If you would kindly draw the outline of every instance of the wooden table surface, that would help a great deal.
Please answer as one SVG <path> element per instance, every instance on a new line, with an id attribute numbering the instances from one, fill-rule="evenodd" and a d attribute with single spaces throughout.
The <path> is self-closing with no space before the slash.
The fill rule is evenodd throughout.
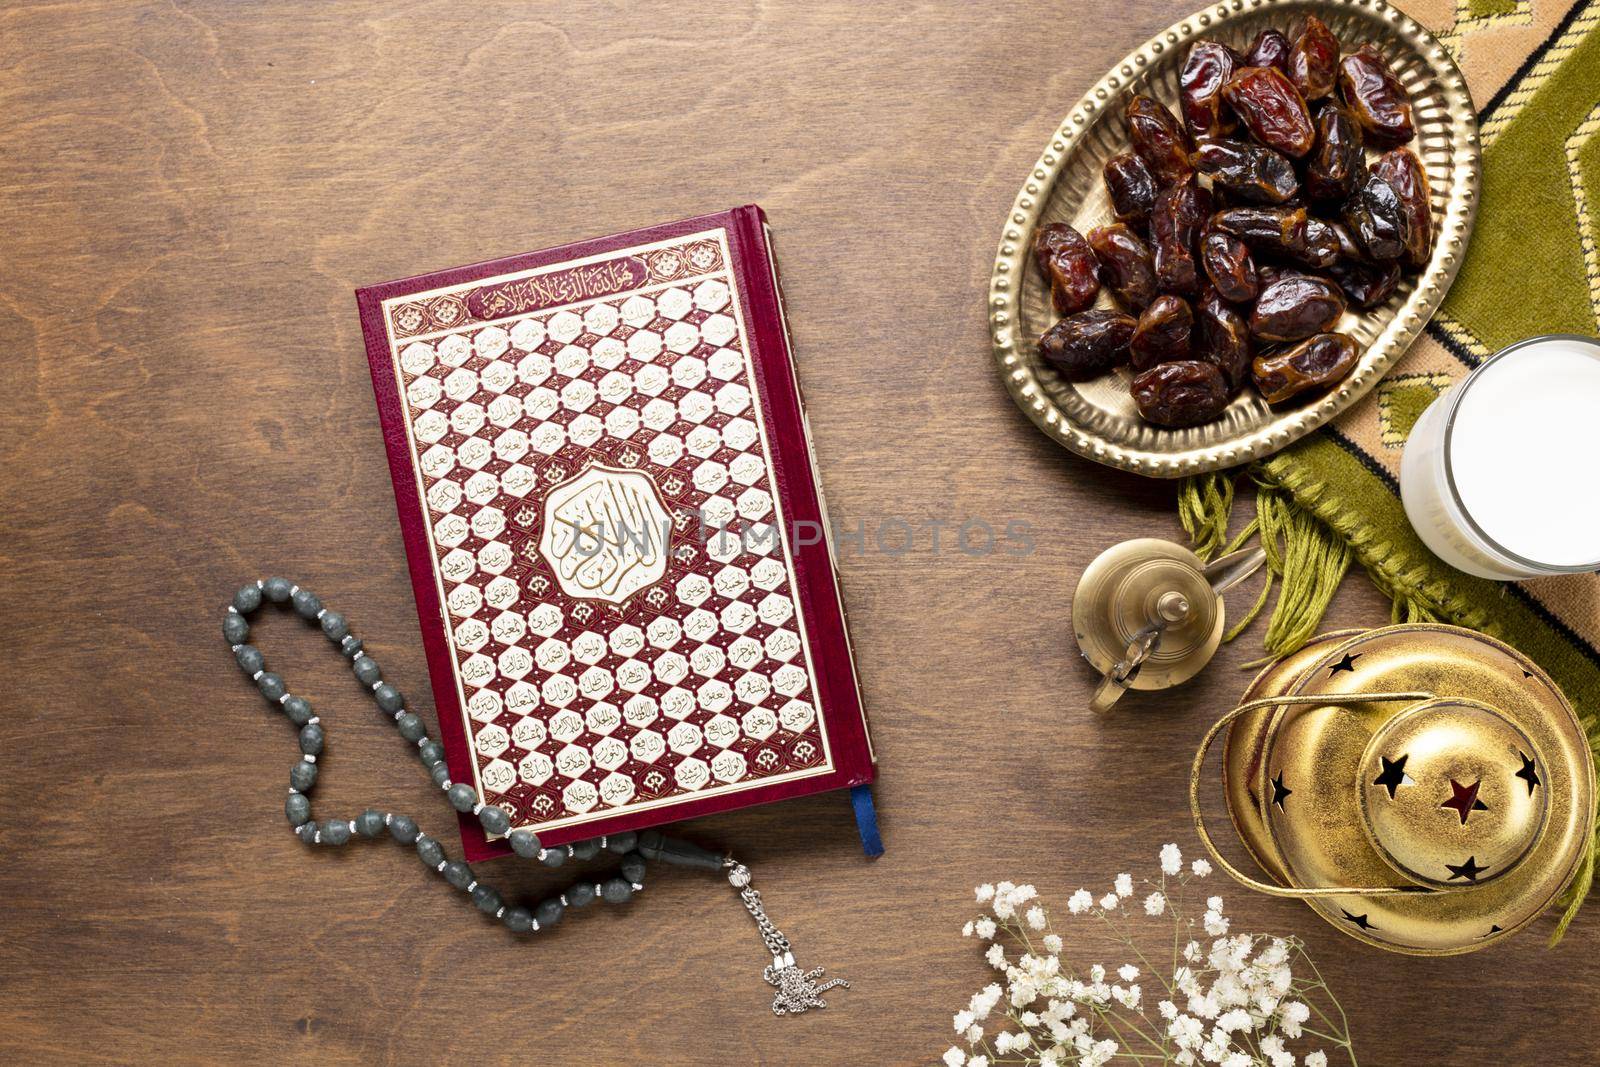
<path id="1" fill-rule="evenodd" d="M 0 1050 L 10 1062 L 900 1063 L 933 1061 L 951 1041 L 950 1014 L 992 976 L 958 928 L 972 913 L 970 886 L 1003 877 L 1036 882 L 1050 900 L 1140 867 L 1169 839 L 1194 849 L 1183 788 L 1193 744 L 1242 687 L 1251 639 L 1229 648 L 1195 685 L 1093 722 L 1084 708 L 1092 679 L 1070 642 L 1069 595 L 1084 564 L 1115 539 L 1178 534 L 1171 486 L 1095 468 L 1049 443 L 1015 410 L 991 370 L 983 296 L 1001 218 L 1054 123 L 1107 67 L 1194 0 L 889 5 L 728 0 L 700 5 L 58 1 L 0 11 L 0 349 L 4 354 L 0 700 Z M 882 765 L 877 794 L 888 854 L 865 862 L 842 794 L 704 819 L 682 832 L 745 857 L 803 960 L 853 980 L 824 1013 L 774 1019 L 757 934 L 724 883 L 689 871 L 665 870 L 629 909 L 587 913 L 528 945 L 484 921 L 395 846 L 308 851 L 285 830 L 281 809 L 293 738 L 240 677 L 218 634 L 222 605 L 241 581 L 283 572 L 345 612 L 401 686 L 426 694 L 423 657 L 351 290 L 358 285 L 749 202 L 761 202 L 774 223 L 822 478 L 838 521 L 867 535 L 839 561 Z M 1302 933 L 1350 1012 L 1363 1063 L 1591 1063 L 1600 1012 L 1600 915 L 1587 914 L 1553 953 L 1540 930 L 1478 955 L 1430 962 L 1369 951 L 1300 907 L 1222 885 L 1240 928 Z M 260 636 L 270 658 L 323 712 L 332 733 L 319 794 L 338 811 L 378 803 L 449 826 L 439 798 L 320 641 L 279 617 Z M 968 556 L 930 533 L 969 520 L 1025 524 L 1032 551 Z M 1388 607 L 1359 576 L 1340 595 L 1329 623 L 1378 624 Z M 557 880 L 541 869 L 498 860 L 488 877 L 531 894 Z M 902 519 L 920 529 L 909 552 L 880 552 L 875 532 Z"/>

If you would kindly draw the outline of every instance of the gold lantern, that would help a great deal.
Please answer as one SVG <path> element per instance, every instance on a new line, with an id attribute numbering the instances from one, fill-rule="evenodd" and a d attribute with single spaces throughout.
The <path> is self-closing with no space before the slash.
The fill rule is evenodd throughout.
<path id="1" fill-rule="evenodd" d="M 1210 728 L 1194 761 L 1190 792 L 1197 831 L 1219 865 L 1237 880 L 1264 893 L 1302 898 L 1336 928 L 1377 947 L 1415 955 L 1448 955 L 1482 948 L 1528 925 L 1560 895 L 1590 847 L 1595 827 L 1595 766 L 1582 726 L 1561 692 L 1536 664 L 1499 641 L 1466 629 L 1434 624 L 1410 624 L 1326 634 L 1264 669 L 1246 690 L 1242 703 Z M 1201 814 L 1200 789 L 1206 752 L 1224 730 L 1223 782 L 1228 811 L 1245 847 L 1270 880 L 1252 878 L 1221 857 Z"/>

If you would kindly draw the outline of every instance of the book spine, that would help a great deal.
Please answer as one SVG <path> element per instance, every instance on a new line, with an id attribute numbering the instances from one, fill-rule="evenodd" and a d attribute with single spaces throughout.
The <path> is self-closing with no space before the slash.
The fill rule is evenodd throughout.
<path id="1" fill-rule="evenodd" d="M 839 623 L 846 650 L 847 667 L 860 719 L 860 726 L 869 759 L 875 765 L 877 760 L 855 663 L 855 652 L 850 633 L 847 608 L 839 568 L 839 561 L 808 415 L 795 357 L 771 230 L 764 213 L 757 205 L 736 209 L 753 251 L 758 249 L 772 298 L 782 355 L 789 369 L 809 471 L 828 555 L 830 576 L 839 615 Z"/>

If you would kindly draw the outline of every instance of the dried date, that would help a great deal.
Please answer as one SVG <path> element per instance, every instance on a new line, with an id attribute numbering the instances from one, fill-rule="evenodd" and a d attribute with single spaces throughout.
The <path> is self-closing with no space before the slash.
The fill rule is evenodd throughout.
<path id="1" fill-rule="evenodd" d="M 1131 364 L 1137 372 L 1162 363 L 1189 359 L 1194 314 L 1187 301 L 1172 295 L 1163 295 L 1156 298 L 1142 313 L 1130 342 Z"/>
<path id="2" fill-rule="evenodd" d="M 1354 367 L 1359 357 L 1359 347 L 1351 337 L 1339 333 L 1318 333 L 1290 349 L 1255 359 L 1252 368 L 1254 380 L 1264 399 L 1275 404 L 1312 389 L 1332 385 L 1347 376 Z"/>
<path id="3" fill-rule="evenodd" d="M 1127 361 L 1130 341 L 1137 324 L 1135 319 L 1123 313 L 1106 309 L 1094 309 L 1061 319 L 1040 338 L 1039 348 L 1041 356 L 1070 381 L 1085 381 L 1098 376 Z"/>
<path id="4" fill-rule="evenodd" d="M 1242 69 L 1223 87 L 1224 98 L 1255 139 L 1265 146 L 1295 159 L 1305 156 L 1314 147 L 1316 135 L 1306 105 L 1299 92 L 1283 72 L 1274 67 L 1248 67 Z"/>
<path id="5" fill-rule="evenodd" d="M 1433 237 L 1430 185 L 1419 159 L 1411 150 L 1400 148 L 1385 153 L 1372 165 L 1372 173 L 1385 181 L 1396 193 L 1407 222 L 1407 234 L 1401 259 L 1408 268 L 1419 270 L 1425 267 L 1432 253 Z"/>
<path id="6" fill-rule="evenodd" d="M 1251 67 L 1273 67 L 1286 72 L 1292 45 L 1286 36 L 1277 29 L 1268 29 L 1260 32 L 1254 40 L 1244 59 L 1244 65 Z"/>
<path id="7" fill-rule="evenodd" d="M 1097 260 L 1088 242 L 1072 227 L 1063 223 L 1052 223 L 1039 227 L 1035 237 L 1034 250 L 1036 259 L 1050 286 L 1054 306 L 1059 314 L 1072 314 L 1092 306 L 1100 288 Z"/>
<path id="8" fill-rule="evenodd" d="M 1237 140 L 1211 140 L 1200 143 L 1191 158 L 1197 171 L 1237 200 L 1254 203 L 1280 204 L 1293 198 L 1299 190 L 1299 183 L 1293 164 L 1284 156 L 1268 148 Z"/>
<path id="9" fill-rule="evenodd" d="M 1247 305 L 1258 297 L 1260 288 L 1255 265 L 1246 243 L 1231 234 L 1213 229 L 1202 238 L 1200 259 L 1205 272 L 1216 292 L 1229 302 Z"/>
<path id="10" fill-rule="evenodd" d="M 1287 342 L 1298 341 L 1331 328 L 1343 314 L 1346 304 L 1342 291 L 1334 283 L 1312 275 L 1296 275 L 1281 278 L 1263 289 L 1251 313 L 1249 323 L 1252 337 L 1271 342 Z"/>
<path id="11" fill-rule="evenodd" d="M 1240 238 L 1254 250 L 1286 257 L 1294 257 L 1297 250 L 1305 247 L 1308 216 L 1304 206 L 1235 207 L 1216 212 L 1211 221 L 1211 226 Z"/>
<path id="12" fill-rule="evenodd" d="M 1341 94 L 1363 130 L 1367 143 L 1374 148 L 1384 149 L 1401 146 L 1414 137 L 1412 110 L 1408 95 L 1379 50 L 1370 43 L 1340 61 L 1339 86 Z"/>
<path id="13" fill-rule="evenodd" d="M 1293 251 L 1294 258 L 1300 263 L 1313 268 L 1325 268 L 1336 261 L 1340 254 L 1339 238 L 1331 224 L 1317 217 L 1308 217 L 1303 240 Z"/>
<path id="14" fill-rule="evenodd" d="M 1117 223 L 1089 231 L 1088 241 L 1100 263 L 1101 281 L 1123 305 L 1134 311 L 1143 311 L 1157 295 L 1157 284 L 1152 256 L 1148 245 L 1124 223 Z"/>
<path id="15" fill-rule="evenodd" d="M 1310 101 L 1329 95 L 1336 87 L 1341 48 L 1337 38 L 1322 21 L 1308 14 L 1303 21 L 1298 35 L 1288 55 L 1286 74 L 1305 100 Z"/>
<path id="16" fill-rule="evenodd" d="M 1214 419 L 1225 409 L 1230 399 L 1227 381 L 1221 370 L 1212 363 L 1201 361 L 1181 361 L 1160 364 L 1137 375 L 1130 384 L 1132 397 L 1141 416 L 1154 424 L 1172 428 L 1194 426 Z"/>
<path id="17" fill-rule="evenodd" d="M 1222 88 L 1233 76 L 1239 61 L 1232 50 L 1217 42 L 1203 41 L 1191 47 L 1180 76 L 1180 98 L 1183 117 L 1190 134 L 1196 138 L 1225 136 L 1236 128 L 1237 121 L 1222 97 Z"/>
<path id="18" fill-rule="evenodd" d="M 1200 289 L 1201 275 L 1196 252 L 1200 234 L 1211 212 L 1211 194 L 1191 181 L 1164 189 L 1159 194 L 1152 214 L 1150 228 L 1152 250 L 1158 288 L 1163 292 L 1186 296 L 1196 296 Z"/>
<path id="19" fill-rule="evenodd" d="M 1364 255 L 1348 227 L 1341 222 L 1333 221 L 1328 224 L 1334 233 L 1340 249 L 1340 256 L 1346 259 L 1357 260 L 1364 260 Z"/>
<path id="20" fill-rule="evenodd" d="M 1257 266 L 1258 289 L 1264 289 L 1287 277 L 1306 276 L 1306 272 L 1298 268 L 1279 263 L 1265 262 Z"/>
<path id="21" fill-rule="evenodd" d="M 1147 223 L 1159 188 L 1150 170 L 1136 153 L 1129 151 L 1112 156 L 1104 165 L 1103 176 L 1117 218 L 1124 222 Z"/>
<path id="22" fill-rule="evenodd" d="M 1137 94 L 1129 100 L 1125 112 L 1133 148 L 1162 187 L 1186 181 L 1193 172 L 1189 159 L 1190 146 L 1187 135 L 1178 121 L 1164 105 L 1147 95 Z"/>
<path id="23" fill-rule="evenodd" d="M 1354 193 L 1362 178 L 1364 165 L 1363 143 L 1360 127 L 1347 109 L 1334 102 L 1327 102 L 1317 114 L 1317 142 L 1306 166 L 1305 189 L 1308 197 L 1315 201 L 1342 202 Z"/>
<path id="24" fill-rule="evenodd" d="M 1195 358 L 1218 366 L 1228 381 L 1230 392 L 1236 394 L 1250 381 L 1252 351 L 1248 324 L 1243 314 L 1228 303 L 1216 289 L 1208 288 L 1194 306 L 1194 323 L 1191 346 Z"/>
<path id="25" fill-rule="evenodd" d="M 1401 268 L 1397 261 L 1379 264 L 1373 264 L 1354 259 L 1342 258 L 1327 268 L 1327 272 L 1338 284 L 1353 305 L 1366 309 L 1376 307 L 1386 302 L 1396 289 L 1401 278 Z"/>
<path id="26" fill-rule="evenodd" d="M 1394 187 L 1375 173 L 1369 173 L 1362 185 L 1344 207 L 1344 220 L 1367 259 L 1385 261 L 1398 259 L 1408 249 L 1410 237 L 1409 215 Z"/>

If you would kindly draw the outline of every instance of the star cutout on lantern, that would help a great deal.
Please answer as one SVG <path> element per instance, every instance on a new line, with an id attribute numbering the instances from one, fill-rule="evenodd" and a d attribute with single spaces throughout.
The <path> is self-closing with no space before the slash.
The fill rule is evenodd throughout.
<path id="1" fill-rule="evenodd" d="M 1405 765 L 1409 757 L 1407 753 L 1394 760 L 1381 756 L 1382 771 L 1372 784 L 1386 788 L 1390 799 L 1394 799 L 1398 788 L 1403 785 L 1414 784 L 1405 771 Z"/>
<path id="2" fill-rule="evenodd" d="M 1329 666 L 1328 671 L 1330 676 L 1341 671 L 1350 672 L 1354 671 L 1354 661 L 1359 658 L 1363 654 L 1346 654 L 1339 662 Z"/>
<path id="3" fill-rule="evenodd" d="M 1363 930 L 1374 930 L 1378 929 L 1369 921 L 1367 914 L 1355 915 L 1347 910 L 1340 908 L 1344 919 Z"/>
<path id="4" fill-rule="evenodd" d="M 1444 864 L 1450 872 L 1450 880 L 1461 878 L 1471 882 L 1476 882 L 1480 874 L 1489 869 L 1487 866 L 1476 865 L 1475 856 L 1470 856 L 1466 862 L 1458 865 Z"/>
<path id="5" fill-rule="evenodd" d="M 1518 754 L 1522 761 L 1522 768 L 1513 776 L 1526 782 L 1529 795 L 1531 796 L 1537 786 L 1541 784 L 1537 771 L 1535 761 L 1519 750 Z"/>
<path id="6" fill-rule="evenodd" d="M 1282 811 L 1284 807 L 1284 801 L 1294 792 L 1284 784 L 1283 774 L 1281 770 L 1271 782 L 1273 792 L 1272 803 Z"/>
<path id="7" fill-rule="evenodd" d="M 1453 810 L 1459 815 L 1461 824 L 1465 825 L 1471 812 L 1475 811 L 1488 810 L 1487 805 L 1477 798 L 1482 781 L 1475 781 L 1469 785 L 1464 785 L 1451 778 L 1452 797 L 1439 806 Z"/>

